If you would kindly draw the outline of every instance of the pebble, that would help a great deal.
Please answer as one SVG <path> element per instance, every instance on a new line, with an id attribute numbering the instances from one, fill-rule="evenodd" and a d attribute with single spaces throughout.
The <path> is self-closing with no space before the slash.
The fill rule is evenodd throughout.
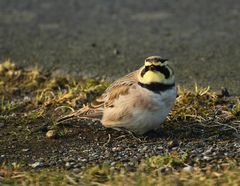
<path id="1" fill-rule="evenodd" d="M 117 147 L 113 147 L 112 150 L 114 152 L 119 151 L 119 148 Z"/>
<path id="2" fill-rule="evenodd" d="M 193 171 L 193 167 L 191 166 L 187 166 L 182 169 L 185 173 L 186 172 L 191 173 Z"/>
<path id="3" fill-rule="evenodd" d="M 32 99 L 28 96 L 24 96 L 23 101 L 26 102 L 30 102 L 31 100 Z"/>
<path id="4" fill-rule="evenodd" d="M 57 137 L 57 132 L 54 130 L 50 130 L 46 133 L 46 137 L 50 139 L 53 139 Z"/>
<path id="5" fill-rule="evenodd" d="M 114 55 L 119 55 L 120 53 L 121 52 L 117 49 L 114 49 L 113 52 Z"/>
<path id="6" fill-rule="evenodd" d="M 76 164 L 72 166 L 75 168 L 80 168 L 82 166 L 80 164 Z"/>
<path id="7" fill-rule="evenodd" d="M 11 113 L 13 114 L 10 114 L 11 117 L 16 117 L 16 113 Z"/>
<path id="8" fill-rule="evenodd" d="M 88 162 L 88 160 L 86 159 L 81 159 L 82 162 Z"/>
<path id="9" fill-rule="evenodd" d="M 22 152 L 28 152 L 30 150 L 26 148 L 27 149 L 22 149 Z"/>
<path id="10" fill-rule="evenodd" d="M 208 156 L 203 156 L 203 159 L 208 161 L 209 160 L 213 159 L 212 158 Z"/>
<path id="11" fill-rule="evenodd" d="M 112 162 L 110 165 L 111 167 L 112 165 L 112 167 L 116 165 L 116 162 Z"/>
<path id="12" fill-rule="evenodd" d="M 236 143 L 235 142 L 234 147 L 239 148 L 240 148 L 240 143 Z"/>
<path id="13" fill-rule="evenodd" d="M 70 168 L 71 166 L 70 162 L 66 162 L 65 165 L 66 168 Z"/>
<path id="14" fill-rule="evenodd" d="M 33 168 L 41 168 L 45 166 L 46 165 L 42 162 L 36 162 L 32 164 L 29 165 Z"/>
<path id="15" fill-rule="evenodd" d="M 157 149 L 159 150 L 163 150 L 164 149 L 163 146 L 158 146 Z"/>
<path id="16" fill-rule="evenodd" d="M 6 125 L 4 123 L 0 123 L 0 128 L 4 127 Z"/>
<path id="17" fill-rule="evenodd" d="M 171 140 L 173 141 L 169 141 L 168 144 L 169 148 L 172 148 L 178 146 L 178 144 L 177 140 Z"/>
<path id="18" fill-rule="evenodd" d="M 146 146 L 142 148 L 140 152 L 145 152 L 148 148 L 148 146 Z"/>
<path id="19" fill-rule="evenodd" d="M 107 158 L 110 157 L 111 153 L 108 151 L 103 152 L 105 153 L 105 157 Z"/>
<path id="20" fill-rule="evenodd" d="M 176 151 L 178 148 L 179 147 L 175 147 L 171 148 L 172 151 Z"/>
<path id="21" fill-rule="evenodd" d="M 81 170 L 78 168 L 74 168 L 72 171 L 75 173 L 80 173 Z"/>
<path id="22" fill-rule="evenodd" d="M 69 169 L 74 167 L 76 164 L 75 162 L 66 162 L 65 165 L 65 167 Z"/>

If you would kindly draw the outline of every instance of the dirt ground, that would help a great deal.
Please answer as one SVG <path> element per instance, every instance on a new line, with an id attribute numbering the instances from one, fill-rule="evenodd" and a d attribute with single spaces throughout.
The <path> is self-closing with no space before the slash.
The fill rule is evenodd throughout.
<path id="1" fill-rule="evenodd" d="M 162 128 L 156 134 L 150 134 L 137 138 L 125 132 L 119 132 L 101 127 L 99 123 L 95 125 L 91 123 L 86 124 L 78 123 L 73 127 L 68 128 L 68 134 L 63 137 L 55 139 L 47 139 L 45 136 L 47 129 L 42 126 L 39 130 L 39 123 L 37 126 L 29 125 L 24 129 L 16 123 L 2 129 L 1 134 L 6 136 L 3 139 L 4 144 L 1 145 L 1 162 L 17 162 L 22 164 L 27 169 L 32 168 L 35 162 L 40 163 L 39 168 L 52 167 L 52 166 L 63 167 L 70 169 L 77 168 L 81 170 L 92 164 L 93 165 L 105 163 L 114 166 L 120 163 L 124 164 L 128 167 L 132 168 L 143 159 L 148 158 L 166 153 L 178 153 L 182 155 L 187 152 L 189 157 L 187 161 L 188 165 L 201 167 L 203 169 L 210 165 L 214 166 L 221 165 L 228 162 L 228 158 L 240 162 L 239 139 L 233 137 L 230 132 L 228 136 L 210 136 L 199 129 L 194 127 L 190 130 L 175 129 L 172 131 L 166 128 Z M 168 123 L 168 125 L 175 125 Z M 6 125 L 11 125 L 7 123 Z"/>

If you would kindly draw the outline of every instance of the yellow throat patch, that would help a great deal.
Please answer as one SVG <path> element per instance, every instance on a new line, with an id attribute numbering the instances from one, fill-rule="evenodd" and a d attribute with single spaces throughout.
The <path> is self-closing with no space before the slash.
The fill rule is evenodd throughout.
<path id="1" fill-rule="evenodd" d="M 144 84 L 157 83 L 161 83 L 165 78 L 165 77 L 162 73 L 155 71 L 150 71 L 150 70 L 146 72 L 143 76 L 143 77 L 140 76 L 139 78 L 140 82 Z"/>

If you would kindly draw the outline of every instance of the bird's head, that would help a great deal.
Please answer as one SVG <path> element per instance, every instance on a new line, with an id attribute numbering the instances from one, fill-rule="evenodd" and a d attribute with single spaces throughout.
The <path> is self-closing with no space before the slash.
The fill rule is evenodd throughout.
<path id="1" fill-rule="evenodd" d="M 168 64 L 168 60 L 163 58 L 159 56 L 151 56 L 147 58 L 146 57 L 144 64 L 145 65 L 141 68 L 138 77 L 139 75 L 139 82 L 143 84 L 147 84 L 158 83 L 165 84 L 167 85 L 174 84 L 175 80 L 174 74 L 172 69 L 170 68 Z"/>

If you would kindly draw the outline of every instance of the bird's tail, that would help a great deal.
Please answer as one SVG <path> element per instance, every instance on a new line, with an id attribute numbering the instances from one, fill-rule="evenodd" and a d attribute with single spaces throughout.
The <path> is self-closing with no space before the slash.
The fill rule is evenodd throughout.
<path id="1" fill-rule="evenodd" d="M 58 120 L 57 118 L 57 123 L 60 123 L 68 121 L 73 119 L 77 119 L 81 118 L 90 119 L 100 120 L 102 117 L 103 113 L 102 109 L 98 108 L 100 109 L 95 109 L 91 108 L 87 105 L 88 106 L 85 106 L 79 110 L 64 116 L 59 118 Z"/>

